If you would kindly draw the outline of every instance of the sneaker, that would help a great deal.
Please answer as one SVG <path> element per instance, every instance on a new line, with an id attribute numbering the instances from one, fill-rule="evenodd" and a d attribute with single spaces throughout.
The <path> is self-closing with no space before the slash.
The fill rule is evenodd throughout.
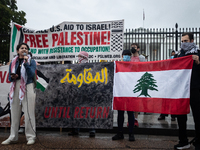
<path id="1" fill-rule="evenodd" d="M 19 134 L 23 134 L 24 132 L 24 128 L 20 128 L 18 131 Z"/>
<path id="2" fill-rule="evenodd" d="M 89 135 L 89 137 L 95 137 L 95 132 L 90 132 Z"/>
<path id="3" fill-rule="evenodd" d="M 158 120 L 165 120 L 165 116 L 160 116 L 159 115 Z"/>
<path id="4" fill-rule="evenodd" d="M 119 140 L 124 139 L 124 137 L 123 133 L 117 133 L 116 135 L 112 137 L 112 140 Z"/>
<path id="5" fill-rule="evenodd" d="M 0 144 L 5 145 L 14 144 L 18 142 L 16 141 L 12 141 L 9 139 L 8 139 L 4 141 Z"/>
<path id="6" fill-rule="evenodd" d="M 174 145 L 174 149 L 180 150 L 185 149 L 186 149 L 190 148 L 190 144 L 186 143 L 187 144 L 178 143 L 180 144 Z"/>
<path id="7" fill-rule="evenodd" d="M 32 140 L 28 140 L 27 145 L 33 145 L 35 142 L 35 140 L 31 139 Z"/>
<path id="8" fill-rule="evenodd" d="M 135 141 L 135 139 L 134 134 L 129 134 L 129 141 Z"/>
<path id="9" fill-rule="evenodd" d="M 68 133 L 68 136 L 72 136 L 79 135 L 79 133 L 74 131 L 72 131 Z"/>
<path id="10" fill-rule="evenodd" d="M 139 125 L 138 120 L 135 120 L 134 125 L 134 127 L 139 127 Z"/>

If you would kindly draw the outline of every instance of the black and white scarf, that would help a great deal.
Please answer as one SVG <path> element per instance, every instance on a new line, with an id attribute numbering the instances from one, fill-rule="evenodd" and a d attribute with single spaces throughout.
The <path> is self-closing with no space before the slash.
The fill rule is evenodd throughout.
<path id="1" fill-rule="evenodd" d="M 192 54 L 197 54 L 198 52 L 198 47 L 194 44 L 196 43 L 185 42 L 183 43 L 181 43 L 181 48 L 183 51 L 184 49 L 185 55 Z"/>

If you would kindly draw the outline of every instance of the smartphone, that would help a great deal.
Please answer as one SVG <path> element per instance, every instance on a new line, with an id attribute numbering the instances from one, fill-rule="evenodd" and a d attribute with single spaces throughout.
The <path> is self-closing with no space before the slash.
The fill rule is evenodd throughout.
<path id="1" fill-rule="evenodd" d="M 10 73 L 10 75 L 15 75 L 15 73 Z"/>

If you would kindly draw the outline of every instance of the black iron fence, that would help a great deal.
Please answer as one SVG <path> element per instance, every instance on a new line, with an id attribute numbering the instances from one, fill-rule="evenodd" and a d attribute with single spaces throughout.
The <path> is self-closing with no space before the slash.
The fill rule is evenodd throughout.
<path id="1" fill-rule="evenodd" d="M 192 32 L 194 35 L 194 41 L 200 48 L 200 28 L 179 28 L 178 30 L 178 26 L 176 23 L 175 28 L 157 29 L 147 29 L 143 28 L 133 29 L 126 29 L 124 35 L 124 49 L 130 49 L 131 45 L 131 43 L 138 43 L 140 46 L 140 54 L 143 54 L 148 55 L 148 61 L 153 61 L 160 60 L 169 59 L 171 52 L 171 51 L 179 49 L 181 41 L 181 34 L 185 32 Z M 1 34 L 0 32 L 0 63 L 9 61 L 9 55 L 10 39 L 10 35 L 6 34 Z"/>
<path id="2" fill-rule="evenodd" d="M 179 49 L 181 42 L 181 34 L 185 32 L 190 32 L 194 34 L 194 41 L 199 48 L 200 46 L 200 28 L 179 28 L 178 30 L 178 23 L 177 25 L 176 23 L 175 28 L 170 29 L 149 29 L 141 28 L 129 30 L 126 29 L 125 33 L 124 34 L 124 49 L 130 49 L 132 43 L 138 43 L 140 46 L 140 54 L 144 54 L 148 56 L 148 61 L 153 61 L 160 60 L 169 59 L 170 55 L 173 50 L 179 50 Z"/>

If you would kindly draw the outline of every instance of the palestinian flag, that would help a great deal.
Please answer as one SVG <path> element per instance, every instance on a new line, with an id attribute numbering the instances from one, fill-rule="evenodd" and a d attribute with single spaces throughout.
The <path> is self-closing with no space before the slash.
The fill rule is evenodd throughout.
<path id="1" fill-rule="evenodd" d="M 159 113 L 168 114 L 188 114 L 190 111 L 189 103 L 190 105 L 190 82 L 193 63 L 192 56 L 188 56 L 172 59 L 159 61 L 147 62 L 115 62 L 114 82 L 113 93 L 113 110 L 121 110 L 143 112 Z"/>
<path id="2" fill-rule="evenodd" d="M 16 48 L 18 44 L 23 42 L 24 37 L 23 30 L 22 32 L 23 27 L 22 26 L 15 23 L 12 23 L 11 38 L 10 48 L 11 50 L 10 52 L 14 53 L 12 52 L 16 53 Z"/>
<path id="3" fill-rule="evenodd" d="M 44 92 L 49 83 L 49 78 L 45 77 L 43 73 L 42 75 L 42 71 L 41 73 L 38 69 L 37 72 L 37 76 L 36 74 L 37 80 L 36 88 L 39 89 Z"/>

